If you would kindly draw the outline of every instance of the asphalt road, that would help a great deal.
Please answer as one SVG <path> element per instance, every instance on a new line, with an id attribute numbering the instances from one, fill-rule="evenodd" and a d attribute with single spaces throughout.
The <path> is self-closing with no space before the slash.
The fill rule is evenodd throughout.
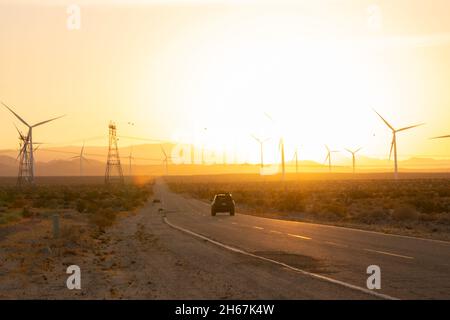
<path id="1" fill-rule="evenodd" d="M 219 214 L 215 217 L 211 217 L 209 204 L 170 192 L 165 184 L 158 180 L 155 189 L 155 196 L 162 200 L 161 206 L 164 210 L 168 223 L 193 233 L 206 237 L 230 248 L 221 247 L 218 251 L 228 255 L 230 250 L 237 249 L 254 255 L 252 268 L 255 273 L 271 264 L 271 279 L 264 279 L 275 284 L 288 283 L 291 295 L 284 293 L 281 298 L 353 299 L 380 298 L 363 291 L 369 291 L 399 299 L 450 299 L 450 242 L 437 241 L 384 234 L 360 230 L 314 224 L 262 218 L 237 213 L 234 217 L 224 214 Z M 368 276 L 366 268 L 371 265 L 378 265 L 381 270 L 381 290 L 368 290 L 366 284 Z M 266 258 L 284 265 L 264 261 L 256 257 Z M 297 272 L 288 267 L 293 267 L 303 272 Z M 234 251 L 233 255 L 243 255 Z M 266 298 L 278 298 L 270 295 Z"/>

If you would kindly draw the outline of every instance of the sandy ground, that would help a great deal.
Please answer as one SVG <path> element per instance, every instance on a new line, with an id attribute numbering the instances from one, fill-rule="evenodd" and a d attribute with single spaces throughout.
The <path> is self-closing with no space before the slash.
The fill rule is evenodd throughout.
<path id="1" fill-rule="evenodd" d="M 52 239 L 51 220 L 37 218 L 12 226 L 0 228 L 0 299 L 272 299 L 299 299 L 374 298 L 364 294 L 311 278 L 283 268 L 226 250 L 173 229 L 164 223 L 158 205 L 149 202 L 145 207 L 134 213 L 123 216 L 105 233 L 99 234 L 75 213 L 67 213 L 61 219 L 61 235 L 59 240 Z M 74 263 L 81 268 L 81 290 L 68 290 L 66 286 L 66 268 Z"/>

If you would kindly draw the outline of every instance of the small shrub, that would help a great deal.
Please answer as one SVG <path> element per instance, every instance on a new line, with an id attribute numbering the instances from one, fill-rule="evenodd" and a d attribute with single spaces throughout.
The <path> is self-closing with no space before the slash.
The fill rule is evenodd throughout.
<path id="1" fill-rule="evenodd" d="M 76 209 L 79 213 L 83 213 L 86 209 L 86 203 L 84 201 L 80 200 L 78 200 L 76 204 Z"/>
<path id="2" fill-rule="evenodd" d="M 400 221 L 410 221 L 417 220 L 419 216 L 419 214 L 415 208 L 416 207 L 414 207 L 410 205 L 404 204 L 398 206 L 393 210 L 392 215 L 393 218 Z"/>
<path id="3" fill-rule="evenodd" d="M 90 222 L 96 226 L 101 230 L 103 231 L 108 227 L 112 226 L 115 221 L 116 217 L 116 215 L 114 211 L 109 208 L 105 209 L 102 209 L 97 212 L 90 215 Z"/>
<path id="4" fill-rule="evenodd" d="M 33 213 L 32 212 L 28 207 L 24 207 L 21 213 L 22 217 L 27 218 L 31 217 Z"/>

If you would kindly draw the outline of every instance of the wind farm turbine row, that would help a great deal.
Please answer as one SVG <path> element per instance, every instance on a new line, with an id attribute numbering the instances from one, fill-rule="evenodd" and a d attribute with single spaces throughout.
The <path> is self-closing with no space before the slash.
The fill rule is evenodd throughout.
<path id="1" fill-rule="evenodd" d="M 58 119 L 64 117 L 64 115 L 45 120 L 32 125 L 27 122 L 6 104 L 1 102 L 14 116 L 28 128 L 28 132 L 24 134 L 16 127 L 17 132 L 19 133 L 20 145 L 19 153 L 17 158 L 20 160 L 19 168 L 18 183 L 32 183 L 35 174 L 34 161 L 34 153 L 39 147 L 40 143 L 33 141 L 33 129 L 37 127 Z M 401 132 L 415 128 L 424 125 L 423 123 L 413 125 L 397 129 L 392 125 L 376 111 L 374 111 L 379 117 L 392 132 L 392 140 L 390 145 L 389 160 L 394 156 L 394 178 L 398 180 L 397 134 Z M 285 175 L 285 146 L 283 137 L 280 135 L 278 147 L 280 153 L 281 171 L 284 180 Z M 84 163 L 89 161 L 85 156 L 85 145 L 84 141 L 79 154 L 69 159 L 79 159 L 80 177 L 84 175 Z M 263 139 L 255 135 L 251 135 L 254 140 L 259 144 L 260 150 L 260 168 L 264 169 L 264 145 L 270 138 Z M 328 168 L 331 173 L 332 170 L 332 155 L 340 151 L 332 150 L 325 144 L 326 152 L 325 164 L 328 162 Z M 170 158 L 161 143 L 162 163 L 164 167 L 165 175 L 168 175 L 169 161 Z M 363 148 L 353 149 L 344 149 L 351 154 L 352 164 L 352 171 L 356 174 L 356 154 Z M 128 157 L 129 173 L 131 176 L 132 168 L 132 161 L 135 159 L 132 154 L 134 149 L 131 147 Z M 296 173 L 298 173 L 298 148 L 296 148 L 294 154 Z M 430 139 L 439 139 L 450 138 L 450 135 L 441 135 Z M 274 123 L 276 122 L 267 114 L 264 115 Z"/>
<path id="2" fill-rule="evenodd" d="M 397 133 L 412 129 L 421 126 L 425 124 L 423 123 L 417 124 L 405 127 L 399 129 L 395 129 L 391 124 L 376 111 L 374 111 L 382 120 L 392 132 L 392 140 L 390 146 L 389 159 L 390 161 L 393 153 L 394 155 L 394 179 L 398 179 L 398 166 L 397 143 Z M 325 144 L 326 152 L 326 157 L 324 162 L 328 164 L 329 172 L 333 171 L 332 170 L 332 154 L 340 151 L 336 150 L 332 150 Z M 282 175 L 284 179 L 285 172 L 284 147 L 284 141 L 282 137 L 280 137 L 280 141 L 279 148 L 281 152 L 281 157 Z M 353 150 L 346 148 L 345 150 L 351 154 L 352 162 L 352 169 L 353 173 L 356 173 L 356 155 L 362 148 L 361 146 L 359 149 Z M 261 160 L 260 165 L 262 169 L 264 167 L 263 156 L 263 145 L 268 139 L 263 140 L 253 135 L 252 136 L 260 145 L 260 154 Z M 298 149 L 296 147 L 294 155 L 296 172 L 298 174 Z M 431 138 L 432 139 L 437 139 L 450 138 L 450 135 L 444 135 Z M 274 120 L 266 113 L 264 114 L 272 121 Z"/>

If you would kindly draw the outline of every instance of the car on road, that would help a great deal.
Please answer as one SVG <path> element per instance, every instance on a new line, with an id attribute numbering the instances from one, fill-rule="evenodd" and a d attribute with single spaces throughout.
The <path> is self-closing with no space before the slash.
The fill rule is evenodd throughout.
<path id="1" fill-rule="evenodd" d="M 231 193 L 220 193 L 215 195 L 212 201 L 211 206 L 211 215 L 216 217 L 216 213 L 223 212 L 229 212 L 231 216 L 235 216 L 235 202 L 232 197 Z"/>

